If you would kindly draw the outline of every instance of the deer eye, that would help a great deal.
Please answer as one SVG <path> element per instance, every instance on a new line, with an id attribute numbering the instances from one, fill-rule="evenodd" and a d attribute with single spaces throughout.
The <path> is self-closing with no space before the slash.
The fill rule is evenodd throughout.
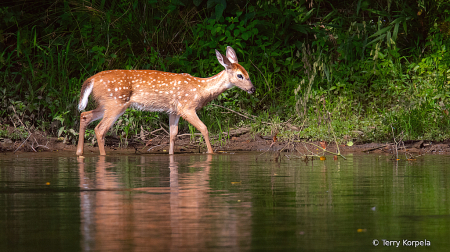
<path id="1" fill-rule="evenodd" d="M 243 76 L 240 74 L 237 75 L 237 76 L 239 79 L 243 79 Z"/>

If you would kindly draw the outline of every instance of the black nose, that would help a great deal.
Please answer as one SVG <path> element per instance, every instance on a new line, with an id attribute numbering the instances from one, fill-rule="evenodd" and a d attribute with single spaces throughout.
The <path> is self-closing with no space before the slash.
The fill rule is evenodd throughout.
<path id="1" fill-rule="evenodd" d="M 256 90 L 255 87 L 250 88 L 247 92 L 249 93 L 247 94 L 253 94 L 255 91 Z"/>

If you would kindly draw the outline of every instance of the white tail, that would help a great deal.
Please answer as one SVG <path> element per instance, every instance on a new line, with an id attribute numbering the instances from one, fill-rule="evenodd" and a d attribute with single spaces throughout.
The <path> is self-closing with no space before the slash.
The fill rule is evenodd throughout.
<path id="1" fill-rule="evenodd" d="M 79 107 L 80 111 L 85 108 L 91 91 L 98 104 L 97 108 L 91 111 L 81 113 L 80 122 L 79 140 L 77 150 L 77 155 L 83 155 L 84 136 L 87 125 L 93 121 L 103 118 L 95 129 L 100 155 L 106 155 L 104 147 L 104 138 L 106 133 L 116 120 L 130 106 L 140 110 L 164 112 L 169 113 L 170 137 L 169 154 L 173 154 L 175 140 L 178 133 L 178 123 L 180 116 L 197 128 L 205 138 L 208 153 L 214 153 L 209 140 L 207 127 L 201 121 L 196 114 L 196 110 L 200 109 L 227 89 L 236 86 L 250 94 L 254 93 L 255 89 L 246 70 L 239 63 L 235 52 L 231 47 L 227 47 L 226 57 L 216 50 L 216 56 L 219 62 L 225 69 L 216 75 L 209 78 L 197 78 L 185 73 L 181 74 L 171 73 L 153 70 L 114 70 L 101 72 L 87 79 L 82 86 Z"/>
<path id="2" fill-rule="evenodd" d="M 83 84 L 83 88 L 81 92 L 79 105 L 78 107 L 80 111 L 85 109 L 87 105 L 89 96 L 92 91 L 94 83 L 95 82 L 91 81 L 85 87 Z"/>

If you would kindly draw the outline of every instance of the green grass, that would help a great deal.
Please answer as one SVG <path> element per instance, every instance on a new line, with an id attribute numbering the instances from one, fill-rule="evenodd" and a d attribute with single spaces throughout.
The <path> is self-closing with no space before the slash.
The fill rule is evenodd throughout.
<path id="1" fill-rule="evenodd" d="M 0 24 L 0 124 L 5 125 L 19 125 L 18 118 L 35 128 L 76 141 L 79 122 L 77 107 L 81 85 L 85 79 L 100 71 L 111 69 L 154 69 L 180 73 L 187 72 L 195 76 L 208 77 L 224 69 L 216 60 L 214 49 L 224 50 L 225 46 L 232 46 L 236 51 L 241 64 L 247 69 L 257 90 L 255 94 L 249 95 L 236 88 L 223 93 L 213 102 L 239 112 L 257 116 L 256 120 L 249 120 L 214 106 L 207 106 L 197 113 L 211 133 L 217 135 L 217 144 L 224 144 L 227 138 L 221 134 L 236 126 L 251 125 L 254 133 L 270 134 L 278 130 L 280 139 L 296 138 L 331 141 L 335 132 L 337 139 L 352 138 L 362 142 L 373 141 L 388 141 L 395 134 L 403 133 L 407 139 L 448 140 L 450 85 L 449 87 L 450 49 L 448 24 L 450 20 L 448 13 L 427 13 L 430 17 L 426 24 L 418 20 L 416 6 L 407 12 L 402 12 L 401 4 L 391 6 L 390 13 L 382 3 L 376 15 L 363 10 L 349 17 L 333 10 L 333 1 L 325 1 L 313 12 L 305 5 L 291 3 L 287 1 L 251 3 L 241 6 L 229 3 L 224 10 L 208 5 L 205 0 L 196 6 L 193 1 L 88 1 L 54 2 L 23 0 L 21 5 L 1 5 L 0 11 L 4 16 Z M 127 110 L 110 131 L 127 140 L 139 135 L 142 129 L 148 132 L 160 128 L 160 122 L 168 123 L 168 115 L 132 110 Z M 193 133 L 198 132 L 184 120 L 180 120 L 180 133 Z M 87 142 L 93 139 L 94 122 L 86 132 Z M 285 122 L 303 129 L 299 132 L 285 127 Z M 331 26 L 308 25 L 319 21 Z M 386 23 L 371 23 L 370 20 L 387 20 Z M 96 105 L 90 102 L 86 110 L 93 109 Z M 428 28 L 425 39 L 421 31 Z"/>

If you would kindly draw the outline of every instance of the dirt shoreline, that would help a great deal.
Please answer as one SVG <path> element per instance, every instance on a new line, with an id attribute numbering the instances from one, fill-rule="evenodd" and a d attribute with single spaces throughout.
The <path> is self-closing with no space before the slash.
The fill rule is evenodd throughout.
<path id="1" fill-rule="evenodd" d="M 320 156 L 335 155 L 332 153 L 338 153 L 337 147 L 335 143 L 311 142 L 305 140 L 287 141 L 276 141 L 270 136 L 253 135 L 249 133 L 245 133 L 239 136 L 234 136 L 229 139 L 220 141 L 216 139 L 211 142 L 215 152 L 232 152 L 245 151 L 268 152 L 291 152 L 301 155 L 313 155 Z M 64 151 L 71 152 L 75 155 L 76 149 L 76 145 L 72 144 L 67 144 L 55 137 L 49 137 L 42 133 L 33 133 L 24 141 L 14 141 L 3 138 L 0 142 L 0 152 L 43 152 Z M 105 137 L 107 154 L 126 152 L 128 153 L 133 152 L 142 154 L 149 153 L 167 153 L 169 145 L 168 137 L 161 135 L 145 141 L 141 141 L 140 139 L 128 141 L 128 145 L 124 145 L 124 141 L 112 136 Z M 413 158 L 420 155 L 427 154 L 450 154 L 450 141 L 439 142 L 425 141 L 405 141 L 404 145 L 398 146 L 398 153 L 408 153 L 407 156 Z M 394 143 L 362 143 L 351 146 L 343 145 L 339 145 L 340 154 L 357 153 L 381 153 L 392 154 L 396 151 Z M 178 137 L 175 148 L 175 153 L 201 153 L 206 151 L 204 143 L 199 137 L 192 139 L 190 135 L 185 134 Z M 98 148 L 89 143 L 85 143 L 85 154 L 98 154 Z M 319 146 L 326 147 L 325 151 Z"/>

